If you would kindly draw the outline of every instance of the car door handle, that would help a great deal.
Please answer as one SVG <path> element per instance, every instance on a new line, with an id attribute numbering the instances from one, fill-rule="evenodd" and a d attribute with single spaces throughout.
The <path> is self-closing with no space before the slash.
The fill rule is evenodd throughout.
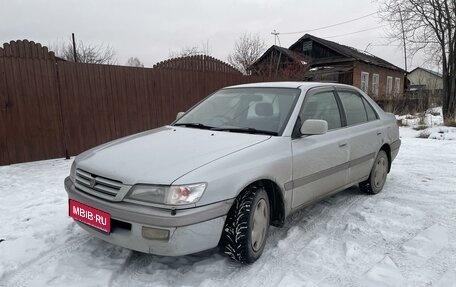
<path id="1" fill-rule="evenodd" d="M 341 148 L 347 146 L 347 142 L 342 142 L 340 143 L 339 144 L 340 149 Z"/>
<path id="2" fill-rule="evenodd" d="M 377 136 L 380 136 L 382 133 L 383 132 L 377 132 Z"/>

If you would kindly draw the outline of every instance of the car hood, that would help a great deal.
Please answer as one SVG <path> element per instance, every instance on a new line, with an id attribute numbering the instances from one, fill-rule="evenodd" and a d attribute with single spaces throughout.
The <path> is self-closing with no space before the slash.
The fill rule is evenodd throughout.
<path id="1" fill-rule="evenodd" d="M 167 126 L 120 139 L 94 148 L 83 153 L 76 158 L 76 167 L 100 176 L 121 181 L 125 184 L 132 184 L 143 183 L 168 185 L 180 177 L 204 165 L 238 151 L 267 140 L 271 136 L 205 130 L 182 127 Z"/>

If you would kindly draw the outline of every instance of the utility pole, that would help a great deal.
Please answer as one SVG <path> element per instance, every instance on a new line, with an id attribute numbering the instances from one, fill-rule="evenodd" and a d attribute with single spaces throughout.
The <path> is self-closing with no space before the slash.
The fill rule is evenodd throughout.
<path id="1" fill-rule="evenodd" d="M 274 45 L 278 44 L 277 43 L 277 39 L 278 41 L 280 46 L 280 42 L 279 35 L 281 33 L 276 32 L 275 28 L 272 33 L 271 31 L 272 36 L 273 34 L 274 36 Z"/>
<path id="2" fill-rule="evenodd" d="M 72 37 L 73 49 L 74 62 L 78 62 L 76 48 L 75 37 L 74 33 L 72 33 Z"/>
<path id="3" fill-rule="evenodd" d="M 405 70 L 407 73 L 407 56 L 406 43 L 404 27 L 404 23 L 402 15 L 402 12 L 400 8 L 399 7 L 399 12 L 401 25 L 402 33 L 403 42 L 404 56 L 404 62 Z"/>

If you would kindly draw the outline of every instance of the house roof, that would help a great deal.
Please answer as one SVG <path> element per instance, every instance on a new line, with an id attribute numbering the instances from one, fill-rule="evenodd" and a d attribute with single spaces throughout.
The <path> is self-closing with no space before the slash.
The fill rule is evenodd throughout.
<path id="1" fill-rule="evenodd" d="M 292 49 L 298 45 L 304 40 L 309 39 L 318 43 L 338 53 L 347 58 L 350 58 L 367 63 L 403 72 L 407 72 L 406 71 L 378 57 L 364 51 L 361 51 L 352 47 L 347 46 L 334 42 L 317 37 L 309 34 L 306 34 L 288 48 Z"/>
<path id="2" fill-rule="evenodd" d="M 250 66 L 253 66 L 261 61 L 274 50 L 279 52 L 286 56 L 292 60 L 298 62 L 300 62 L 304 60 L 304 56 L 299 53 L 296 52 L 280 46 L 272 45 L 267 51 L 262 54 L 260 58 L 259 58 Z"/>
<path id="3" fill-rule="evenodd" d="M 431 70 L 420 67 L 418 67 L 414 69 L 407 74 L 410 74 L 417 70 L 422 70 L 435 76 L 442 78 L 442 74 L 439 73 Z"/>

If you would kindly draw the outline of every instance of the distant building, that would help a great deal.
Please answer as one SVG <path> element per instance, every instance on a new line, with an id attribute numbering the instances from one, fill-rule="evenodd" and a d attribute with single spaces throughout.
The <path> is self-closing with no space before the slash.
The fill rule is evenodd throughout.
<path id="1" fill-rule="evenodd" d="M 409 97 L 418 99 L 427 98 L 439 98 L 442 96 L 443 82 L 441 73 L 419 67 L 415 68 L 415 69 L 408 73 L 407 77 L 410 82 L 409 93 Z"/>
<path id="2" fill-rule="evenodd" d="M 405 71 L 398 67 L 380 58 L 368 53 L 360 51 L 354 48 L 313 36 L 314 35 L 306 34 L 288 48 L 276 46 L 275 45 L 269 48 L 256 62 L 252 64 L 249 70 L 253 75 L 257 74 L 266 76 L 279 77 L 288 76 L 292 80 L 335 82 L 349 84 L 358 87 L 374 98 L 385 98 L 397 97 L 403 95 L 404 89 Z"/>

